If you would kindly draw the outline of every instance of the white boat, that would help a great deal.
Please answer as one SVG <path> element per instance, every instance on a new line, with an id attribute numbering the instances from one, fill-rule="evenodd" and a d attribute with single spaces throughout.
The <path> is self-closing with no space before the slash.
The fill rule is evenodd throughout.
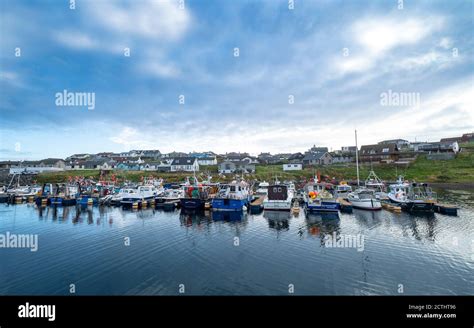
<path id="1" fill-rule="evenodd" d="M 335 196 L 336 198 L 340 198 L 347 199 L 348 195 L 352 192 L 352 187 L 346 183 L 345 182 L 341 182 L 340 184 L 335 187 Z"/>
<path id="2" fill-rule="evenodd" d="M 365 186 L 366 188 L 374 191 L 375 193 L 375 197 L 379 199 L 387 199 L 386 187 L 384 182 L 377 176 L 373 170 L 371 170 L 366 180 L 365 181 Z"/>
<path id="3" fill-rule="evenodd" d="M 352 204 L 353 208 L 368 210 L 382 210 L 382 205 L 379 199 L 375 196 L 375 191 L 365 188 L 361 188 L 353 192 L 348 195 L 348 201 Z"/>
<path id="4" fill-rule="evenodd" d="M 434 212 L 434 206 L 437 200 L 437 194 L 425 183 L 410 183 L 403 181 L 403 177 L 399 176 L 396 184 L 389 185 L 388 199 L 392 202 L 400 206 L 405 210 L 410 212 L 415 211 Z"/>
<path id="5" fill-rule="evenodd" d="M 154 199 L 158 194 L 163 192 L 152 185 L 144 185 L 137 188 L 130 188 L 125 190 L 122 196 L 121 205 L 125 206 L 132 205 L 136 203 L 140 204 L 144 201 L 149 201 Z"/>
<path id="6" fill-rule="evenodd" d="M 258 195 L 267 195 L 268 193 L 269 182 L 264 181 L 260 183 L 259 184 L 257 188 L 256 193 Z"/>
<path id="7" fill-rule="evenodd" d="M 292 203 L 295 193 L 294 185 L 290 184 L 284 184 L 276 183 L 269 186 L 268 189 L 268 193 L 263 202 L 264 210 L 274 210 L 291 211 Z"/>

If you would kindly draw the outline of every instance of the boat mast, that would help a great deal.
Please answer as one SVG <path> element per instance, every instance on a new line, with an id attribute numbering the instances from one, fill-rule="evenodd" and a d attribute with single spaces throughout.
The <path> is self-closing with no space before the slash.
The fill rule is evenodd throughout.
<path id="1" fill-rule="evenodd" d="M 357 186 L 361 185 L 360 184 L 359 175 L 359 169 L 358 156 L 358 152 L 357 135 L 357 130 L 355 130 L 355 137 L 356 153 L 356 162 L 357 178 Z"/>

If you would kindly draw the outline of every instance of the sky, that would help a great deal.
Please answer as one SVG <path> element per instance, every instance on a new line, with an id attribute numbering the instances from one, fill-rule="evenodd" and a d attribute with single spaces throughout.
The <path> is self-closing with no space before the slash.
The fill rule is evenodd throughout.
<path id="1" fill-rule="evenodd" d="M 0 159 L 38 159 L 50 157 L 64 158 L 75 153 L 120 152 L 135 149 L 158 149 L 162 152 L 181 151 L 248 152 L 252 154 L 263 152 L 303 152 L 314 145 L 338 149 L 342 146 L 354 145 L 354 130 L 357 129 L 359 146 L 397 137 L 414 141 L 433 141 L 474 131 L 474 44 L 473 1 L 407 1 L 368 1 L 285 0 L 235 1 L 226 0 L 126 1 L 99 0 L 47 1 L 0 0 Z M 87 92 L 96 99 L 93 110 L 76 102 L 73 106 L 58 106 L 57 94 L 65 91 L 73 94 Z M 382 94 L 394 97 L 417 95 L 404 103 L 381 103 Z"/>

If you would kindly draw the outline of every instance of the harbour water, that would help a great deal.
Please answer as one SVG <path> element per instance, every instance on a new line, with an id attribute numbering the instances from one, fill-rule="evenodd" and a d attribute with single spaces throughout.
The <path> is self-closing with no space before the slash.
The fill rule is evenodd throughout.
<path id="1" fill-rule="evenodd" d="M 178 211 L 170 212 L 148 209 L 135 211 L 109 207 L 72 207 L 39 209 L 33 204 L 12 205 L 0 204 L 0 234 L 38 234 L 38 250 L 34 252 L 24 248 L 0 248 L 0 295 L 69 295 L 73 283 L 75 295 L 221 295 L 312 295 L 453 295 L 474 294 L 474 191 L 449 190 L 440 193 L 441 202 L 459 205 L 458 217 L 442 215 L 420 216 L 384 211 L 372 212 L 356 210 L 351 214 L 340 214 L 338 218 L 313 215 L 307 217 L 302 210 L 297 217 L 276 212 L 256 214 L 224 214 L 212 212 L 197 215 Z M 339 239 L 353 236 L 364 243 L 330 247 L 325 236 L 335 236 Z"/>

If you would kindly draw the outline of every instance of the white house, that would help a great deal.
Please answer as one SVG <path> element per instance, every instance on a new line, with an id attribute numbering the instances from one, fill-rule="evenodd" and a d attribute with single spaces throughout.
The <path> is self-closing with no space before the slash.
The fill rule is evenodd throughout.
<path id="1" fill-rule="evenodd" d="M 283 164 L 283 171 L 297 171 L 302 170 L 303 166 L 303 164 L 299 163 L 290 163 L 286 164 Z"/>
<path id="2" fill-rule="evenodd" d="M 200 165 L 217 165 L 217 160 L 216 156 L 209 156 L 205 157 L 197 158 L 199 166 Z"/>
<path id="3" fill-rule="evenodd" d="M 177 157 L 179 158 L 174 158 L 172 162 L 171 163 L 171 172 L 177 172 L 184 171 L 188 172 L 199 171 L 199 164 L 197 158 L 193 157 Z"/>

